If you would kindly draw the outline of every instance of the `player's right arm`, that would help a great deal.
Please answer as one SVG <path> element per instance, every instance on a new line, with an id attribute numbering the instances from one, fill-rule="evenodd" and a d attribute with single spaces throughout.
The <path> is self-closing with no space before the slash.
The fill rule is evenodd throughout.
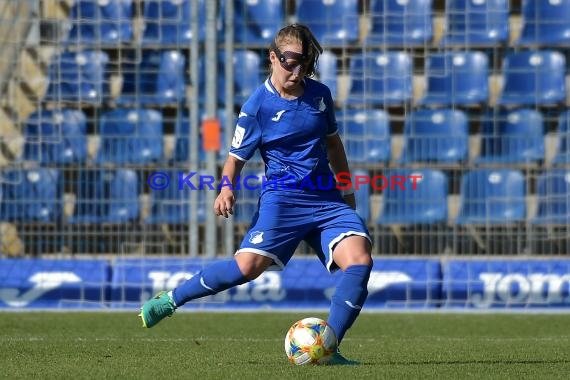
<path id="1" fill-rule="evenodd" d="M 214 203 L 214 211 L 216 215 L 221 216 L 223 215 L 226 218 L 233 214 L 233 207 L 235 203 L 235 195 L 234 190 L 236 186 L 236 179 L 245 165 L 245 161 L 241 161 L 235 157 L 230 155 L 225 162 L 222 172 L 222 180 L 220 183 L 221 189 Z"/>
<path id="2" fill-rule="evenodd" d="M 247 108 L 247 102 L 239 115 L 228 157 L 224 165 L 222 172 L 222 179 L 220 182 L 220 192 L 214 203 L 214 211 L 216 215 L 223 216 L 227 218 L 233 214 L 233 207 L 236 201 L 234 193 L 236 186 L 236 178 L 241 172 L 246 162 L 251 158 L 258 147 L 261 139 L 261 131 L 256 118 L 256 112 L 246 112 Z"/>

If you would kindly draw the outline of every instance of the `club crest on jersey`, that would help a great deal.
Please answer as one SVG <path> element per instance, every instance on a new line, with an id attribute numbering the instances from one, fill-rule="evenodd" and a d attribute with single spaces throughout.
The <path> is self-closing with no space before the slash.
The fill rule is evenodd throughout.
<path id="1" fill-rule="evenodd" d="M 249 242 L 253 244 L 258 244 L 262 242 L 263 242 L 263 232 L 261 231 L 254 231 L 250 233 L 250 235 Z"/>
<path id="2" fill-rule="evenodd" d="M 326 109 L 326 105 L 323 97 L 315 97 L 314 99 L 316 107 L 317 107 L 320 112 L 324 112 Z"/>

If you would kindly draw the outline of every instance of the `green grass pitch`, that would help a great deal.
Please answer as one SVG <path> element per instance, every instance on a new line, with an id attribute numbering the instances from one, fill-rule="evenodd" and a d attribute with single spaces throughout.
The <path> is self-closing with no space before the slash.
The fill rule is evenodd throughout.
<path id="1" fill-rule="evenodd" d="M 284 333 L 293 322 L 307 316 L 326 317 L 320 313 L 202 313 L 180 312 L 151 329 L 142 329 L 135 313 L 50 313 L 38 312 L 16 313 L 0 313 L 0 378 L 59 379 L 299 379 L 498 379 L 567 379 L 570 375 L 570 314 L 535 314 L 363 313 L 341 346 L 343 354 L 349 358 L 361 361 L 362 365 L 345 367 L 296 367 L 286 360 L 283 347 Z"/>

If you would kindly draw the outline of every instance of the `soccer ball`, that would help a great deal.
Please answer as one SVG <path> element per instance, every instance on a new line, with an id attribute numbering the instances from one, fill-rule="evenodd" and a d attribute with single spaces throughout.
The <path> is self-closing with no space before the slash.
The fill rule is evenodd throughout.
<path id="1" fill-rule="evenodd" d="M 309 317 L 298 321 L 293 324 L 288 331 L 285 337 L 285 350 L 288 360 L 296 365 L 315 364 L 324 364 L 329 360 L 337 348 L 337 339 L 334 332 L 327 322 L 319 318 Z"/>

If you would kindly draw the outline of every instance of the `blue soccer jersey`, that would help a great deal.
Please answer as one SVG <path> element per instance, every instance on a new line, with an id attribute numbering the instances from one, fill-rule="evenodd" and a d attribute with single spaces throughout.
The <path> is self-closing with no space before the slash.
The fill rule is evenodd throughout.
<path id="1" fill-rule="evenodd" d="M 269 79 L 257 89 L 243 106 L 239 115 L 229 154 L 242 161 L 248 161 L 258 148 L 266 165 L 266 175 L 268 182 L 285 181 L 290 184 L 312 183 L 312 188 L 318 188 L 319 178 L 332 178 L 332 174 L 327 156 L 326 138 L 338 132 L 331 93 L 327 86 L 305 77 L 304 82 L 304 93 L 298 98 L 291 100 L 281 98 Z"/>
<path id="2" fill-rule="evenodd" d="M 282 269 L 290 259 L 299 243 L 304 240 L 314 248 L 319 258 L 329 271 L 335 270 L 332 254 L 337 243 L 347 236 L 361 236 L 372 242 L 367 229 L 361 218 L 343 200 L 338 190 L 320 178 L 334 179 L 327 156 L 327 137 L 338 133 L 332 98 L 328 87 L 316 81 L 304 78 L 304 94 L 293 100 L 282 99 L 268 78 L 253 94 L 241 109 L 229 154 L 243 161 L 249 160 L 258 148 L 266 165 L 266 176 L 269 183 L 281 183 L 263 187 L 257 213 L 253 217 L 252 223 L 236 254 L 243 252 L 251 252 L 272 258 L 276 269 Z M 294 183 L 297 189 L 293 194 L 288 191 Z M 308 191 L 306 190 L 330 190 L 334 191 Z M 286 184 L 286 189 L 280 186 Z M 279 191 L 265 191 L 274 189 Z"/>

